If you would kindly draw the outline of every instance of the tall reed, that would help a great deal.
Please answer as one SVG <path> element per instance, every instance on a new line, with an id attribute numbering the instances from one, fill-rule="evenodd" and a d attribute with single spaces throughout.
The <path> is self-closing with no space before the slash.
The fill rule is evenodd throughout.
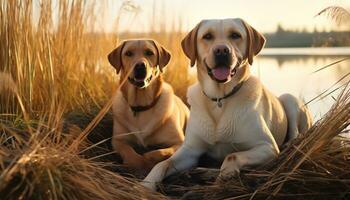
<path id="1" fill-rule="evenodd" d="M 93 10 L 96 2 L 92 1 L 58 1 L 56 6 L 53 1 L 14 0 L 14 1 L 1 0 L 0 15 L 0 42 L 3 46 L 0 50 L 0 71 L 6 72 L 11 75 L 18 87 L 18 92 L 23 100 L 26 110 L 33 116 L 41 115 L 49 111 L 55 113 L 58 104 L 64 105 L 67 110 L 78 108 L 84 109 L 92 103 L 99 104 L 104 99 L 109 97 L 114 85 L 113 76 L 113 70 L 107 66 L 103 59 L 113 44 L 105 34 L 88 33 L 88 27 L 93 27 L 95 18 Z M 12 113 L 15 104 L 6 105 L 2 104 L 2 112 L 8 111 Z"/>
<path id="2" fill-rule="evenodd" d="M 0 161 L 0 196 L 9 199 L 112 199 L 116 198 L 129 199 L 136 199 L 145 198 L 156 199 L 164 197 L 155 194 L 147 193 L 137 185 L 135 181 L 126 179 L 105 169 L 106 164 L 98 162 L 81 154 L 86 149 L 91 148 L 94 144 L 87 143 L 84 139 L 108 111 L 114 91 L 118 88 L 116 75 L 114 70 L 107 61 L 107 54 L 117 46 L 117 42 L 124 38 L 137 37 L 150 37 L 158 40 L 172 52 L 173 58 L 165 75 L 166 79 L 174 86 L 175 92 L 184 98 L 187 86 L 190 80 L 187 68 L 187 60 L 181 52 L 178 45 L 182 36 L 181 32 L 172 33 L 166 32 L 164 27 L 147 35 L 139 35 L 131 32 L 121 33 L 118 29 L 118 21 L 123 19 L 118 12 L 115 30 L 115 34 L 101 32 L 96 26 L 103 8 L 107 2 L 91 0 L 84 1 L 52 0 L 0 0 Z M 100 112 L 84 130 L 66 123 L 64 116 L 72 110 L 78 110 L 84 112 L 97 107 Z M 134 8 L 131 1 L 124 1 L 119 11 L 127 10 L 129 13 Z"/>

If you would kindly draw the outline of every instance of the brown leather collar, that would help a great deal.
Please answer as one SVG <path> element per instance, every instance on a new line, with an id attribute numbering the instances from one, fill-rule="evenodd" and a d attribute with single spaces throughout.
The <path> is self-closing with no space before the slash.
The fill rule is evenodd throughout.
<path id="1" fill-rule="evenodd" d="M 144 106 L 133 106 L 129 105 L 130 108 L 134 115 L 135 117 L 137 114 L 138 113 L 143 112 L 148 110 L 154 107 L 157 103 L 161 96 L 161 92 L 153 101 L 151 104 Z"/>

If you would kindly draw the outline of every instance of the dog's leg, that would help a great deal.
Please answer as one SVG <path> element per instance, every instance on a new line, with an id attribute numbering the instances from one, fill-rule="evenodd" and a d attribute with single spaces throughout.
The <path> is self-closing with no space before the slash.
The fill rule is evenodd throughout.
<path id="1" fill-rule="evenodd" d="M 168 158 L 174 154 L 177 149 L 178 149 L 180 145 L 173 145 L 173 146 L 166 148 L 162 149 L 158 149 L 153 151 L 148 152 L 144 154 L 143 155 L 145 159 L 150 161 L 150 162 L 155 164 Z"/>
<path id="2" fill-rule="evenodd" d="M 297 98 L 290 94 L 284 94 L 279 97 L 279 100 L 283 106 L 284 109 L 288 120 L 288 131 L 287 136 L 289 141 L 290 140 L 294 139 L 299 135 L 297 134 L 305 132 L 311 127 L 312 123 L 312 119 L 310 114 L 306 106 L 302 104 L 302 102 L 297 99 Z"/>
<path id="3" fill-rule="evenodd" d="M 207 150 L 208 144 L 204 141 L 200 137 L 198 133 L 195 132 L 199 130 L 197 126 L 196 128 L 196 123 L 191 123 L 189 122 L 186 128 L 186 135 L 184 143 L 180 147 L 171 157 L 157 164 L 151 171 L 143 181 L 142 184 L 149 189 L 156 190 L 156 183 L 161 182 L 165 178 L 170 175 L 178 171 L 183 171 L 192 167 L 196 165 L 200 156 Z M 188 120 L 191 121 L 191 116 Z"/>
<path id="4" fill-rule="evenodd" d="M 124 164 L 129 167 L 134 169 L 143 170 L 148 170 L 151 168 L 152 164 L 146 160 L 143 156 L 139 154 L 128 144 L 120 140 L 114 139 L 113 140 L 113 147 L 115 148 L 122 158 Z"/>
<path id="5" fill-rule="evenodd" d="M 157 132 L 155 139 L 155 141 L 164 141 L 159 143 L 164 145 L 164 147 L 160 147 L 152 151 L 143 154 L 144 158 L 149 161 L 154 165 L 168 158 L 174 154 L 176 150 L 180 147 L 183 142 L 184 138 L 184 134 L 178 123 L 173 119 L 169 119 L 167 123 L 163 125 L 162 129 Z"/>
<path id="6" fill-rule="evenodd" d="M 272 144 L 266 143 L 263 144 L 259 145 L 249 150 L 230 154 L 226 157 L 220 169 L 220 172 L 219 179 L 226 179 L 236 175 L 239 174 L 241 168 L 248 166 L 253 166 L 265 163 L 271 160 L 276 157 L 278 153 Z"/>
<path id="7" fill-rule="evenodd" d="M 228 178 L 237 174 L 238 174 L 241 168 L 246 167 L 254 166 L 263 164 L 277 157 L 279 150 L 278 146 L 263 117 L 257 113 L 251 112 L 252 114 L 245 117 L 241 119 L 243 123 L 242 122 L 238 128 L 237 126 L 237 131 L 241 133 L 242 137 L 237 136 L 236 141 L 240 141 L 240 144 L 246 151 L 232 153 L 226 156 L 220 170 L 220 178 Z M 248 119 L 256 123 L 255 124 L 249 123 L 250 121 Z"/>
<path id="8" fill-rule="evenodd" d="M 170 175 L 176 172 L 185 170 L 190 168 L 196 165 L 200 156 L 204 151 L 190 147 L 186 146 L 188 145 L 183 144 L 171 157 L 157 164 L 151 171 L 143 181 L 142 183 L 144 186 L 153 190 L 156 190 L 156 183 L 160 182 L 165 178 Z"/>
<path id="9" fill-rule="evenodd" d="M 121 136 L 121 134 L 126 133 L 129 131 L 121 125 L 118 121 L 114 120 L 113 126 L 113 130 L 112 145 L 115 151 L 119 153 L 122 158 L 124 164 L 134 169 L 138 169 L 143 170 L 148 168 L 148 169 L 152 166 L 147 166 L 151 163 L 147 163 L 146 159 L 135 151 L 132 146 L 131 146 L 125 141 L 125 137 Z"/>

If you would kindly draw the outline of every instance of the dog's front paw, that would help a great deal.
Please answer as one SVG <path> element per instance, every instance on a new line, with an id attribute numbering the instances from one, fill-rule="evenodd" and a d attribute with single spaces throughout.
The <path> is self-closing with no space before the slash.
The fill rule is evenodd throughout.
<path id="1" fill-rule="evenodd" d="M 220 173 L 217 181 L 227 180 L 233 177 L 238 175 L 240 172 L 240 167 L 239 163 L 237 159 L 237 156 L 233 154 L 231 154 L 226 157 L 222 165 L 221 164 Z"/>
<path id="2" fill-rule="evenodd" d="M 123 164 L 133 169 L 140 171 L 144 171 L 145 173 L 149 172 L 153 165 L 152 163 L 151 163 L 142 156 L 137 154 L 138 155 L 129 156 L 129 157 L 124 159 L 123 162 Z"/>
<path id="3" fill-rule="evenodd" d="M 156 183 L 143 180 L 141 183 L 141 185 L 153 191 L 156 191 L 157 189 Z"/>
<path id="4" fill-rule="evenodd" d="M 149 162 L 157 163 L 157 161 L 160 162 L 156 159 L 158 158 L 158 154 L 159 154 L 157 150 L 156 151 L 152 151 L 144 153 L 143 156 L 146 160 L 151 161 Z"/>

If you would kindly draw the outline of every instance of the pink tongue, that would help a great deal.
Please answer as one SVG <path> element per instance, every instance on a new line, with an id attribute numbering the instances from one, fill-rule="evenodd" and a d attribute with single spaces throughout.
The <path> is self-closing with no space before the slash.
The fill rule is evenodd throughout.
<path id="1" fill-rule="evenodd" d="M 212 69 L 213 76 L 217 79 L 219 80 L 223 80 L 227 79 L 230 74 L 230 69 L 226 67 L 219 67 Z"/>

